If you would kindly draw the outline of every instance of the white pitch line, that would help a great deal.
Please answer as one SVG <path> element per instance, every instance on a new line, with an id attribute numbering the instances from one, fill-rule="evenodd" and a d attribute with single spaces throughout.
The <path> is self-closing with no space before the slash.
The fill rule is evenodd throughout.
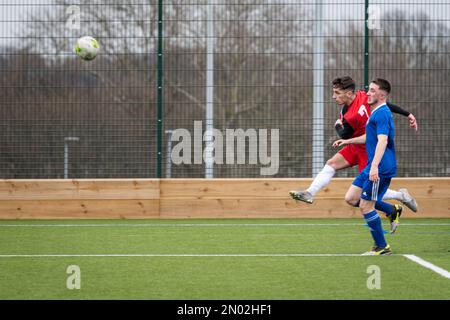
<path id="1" fill-rule="evenodd" d="M 431 263 L 422 259 L 422 258 L 415 256 L 416 255 L 405 254 L 403 256 L 416 263 L 435 272 L 444 277 L 450 279 L 450 272 Z"/>
<path id="2" fill-rule="evenodd" d="M 326 226 L 364 226 L 364 223 L 345 223 L 341 224 L 337 223 L 309 223 L 299 224 L 295 223 L 277 224 L 216 224 L 176 224 L 0 224 L 0 228 L 3 227 L 7 228 L 10 227 L 281 227 Z M 401 226 L 450 226 L 450 223 L 402 223 Z"/>
<path id="3" fill-rule="evenodd" d="M 308 254 L 304 253 L 280 254 L 273 254 L 267 253 L 269 254 L 0 254 L 0 258 L 27 258 L 29 257 L 34 258 L 57 257 L 366 257 L 359 254 L 351 254 L 347 253 L 341 254 Z M 395 256 L 402 256 L 402 254 L 392 254 Z"/>

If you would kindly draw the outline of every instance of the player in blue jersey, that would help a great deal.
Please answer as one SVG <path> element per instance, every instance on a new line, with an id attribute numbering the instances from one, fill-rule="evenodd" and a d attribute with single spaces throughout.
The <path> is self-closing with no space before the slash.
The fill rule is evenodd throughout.
<path id="1" fill-rule="evenodd" d="M 378 78 L 370 83 L 368 94 L 368 102 L 372 109 L 371 115 L 366 125 L 366 134 L 362 136 L 346 140 L 338 140 L 332 145 L 337 146 L 341 146 L 349 144 L 361 144 L 365 142 L 368 160 L 367 166 L 364 169 L 356 178 L 347 192 L 345 198 L 348 203 L 355 205 L 359 203 L 359 207 L 371 231 L 375 244 L 370 250 L 362 255 L 387 255 L 391 254 L 391 248 L 386 242 L 381 220 L 375 209 L 375 204 L 377 200 L 382 198 L 388 188 L 392 178 L 396 176 L 396 159 L 394 143 L 395 132 L 392 114 L 387 106 L 386 101 L 391 89 L 390 83 L 386 80 Z"/>

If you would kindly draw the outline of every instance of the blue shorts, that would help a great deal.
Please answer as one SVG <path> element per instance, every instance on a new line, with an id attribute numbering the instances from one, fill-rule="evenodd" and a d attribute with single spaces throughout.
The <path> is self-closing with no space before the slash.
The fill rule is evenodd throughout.
<path id="1" fill-rule="evenodd" d="M 375 182 L 369 181 L 369 175 L 362 171 L 355 179 L 352 184 L 362 189 L 361 199 L 369 201 L 376 201 L 381 200 L 389 187 L 392 178 L 380 177 L 379 176 L 379 180 Z"/>

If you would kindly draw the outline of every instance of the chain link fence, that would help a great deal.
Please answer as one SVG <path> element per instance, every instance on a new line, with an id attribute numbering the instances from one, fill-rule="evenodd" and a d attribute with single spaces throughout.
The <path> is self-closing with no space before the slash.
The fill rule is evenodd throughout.
<path id="1" fill-rule="evenodd" d="M 1 0 L 0 5 L 0 178 L 104 178 L 199 177 L 261 177 L 261 168 L 276 167 L 268 177 L 311 177 L 336 151 L 330 145 L 337 137 L 333 126 L 341 109 L 331 99 L 331 81 L 338 76 L 351 75 L 363 91 L 368 78 L 382 77 L 390 80 L 392 87 L 391 101 L 414 114 L 419 122 L 419 132 L 410 129 L 406 118 L 395 114 L 398 176 L 409 177 L 450 176 L 450 143 L 449 116 L 445 109 L 450 97 L 450 3 L 446 1 L 394 1 L 192 0 L 187 1 L 151 0 L 120 0 L 113 4 L 103 1 L 34 0 L 22 1 Z M 198 160 L 198 150 L 202 155 L 208 148 L 202 133 L 213 127 L 223 135 L 222 153 L 232 150 L 235 158 L 212 165 Z M 76 39 L 86 35 L 94 36 L 101 45 L 100 55 L 93 61 L 82 61 L 72 52 Z M 240 129 L 248 134 L 244 150 L 230 145 L 225 132 Z M 262 133 L 266 134 L 269 162 L 263 162 L 260 154 Z M 178 155 L 191 160 L 180 164 L 171 158 L 182 142 L 186 148 Z M 190 140 L 172 140 L 180 128 L 190 135 Z M 338 172 L 338 176 L 356 176 L 357 168 Z M 272 139 L 278 136 L 278 154 L 271 154 Z M 245 164 L 236 160 L 244 152 Z M 200 134 L 195 135 L 196 124 L 201 126 Z M 253 162 L 251 154 L 259 154 Z"/>

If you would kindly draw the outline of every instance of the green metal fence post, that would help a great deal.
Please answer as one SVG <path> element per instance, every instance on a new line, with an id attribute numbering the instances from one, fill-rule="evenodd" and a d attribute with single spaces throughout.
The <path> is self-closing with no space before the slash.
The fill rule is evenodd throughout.
<path id="1" fill-rule="evenodd" d="M 163 0 L 158 0 L 158 37 L 157 50 L 158 54 L 157 61 L 157 178 L 162 178 L 162 136 L 163 114 Z"/>
<path id="2" fill-rule="evenodd" d="M 369 33 L 368 22 L 369 16 L 368 14 L 369 0 L 365 0 L 365 18 L 364 23 L 365 27 L 364 38 L 364 88 L 367 92 L 368 91 L 369 83 Z"/>

